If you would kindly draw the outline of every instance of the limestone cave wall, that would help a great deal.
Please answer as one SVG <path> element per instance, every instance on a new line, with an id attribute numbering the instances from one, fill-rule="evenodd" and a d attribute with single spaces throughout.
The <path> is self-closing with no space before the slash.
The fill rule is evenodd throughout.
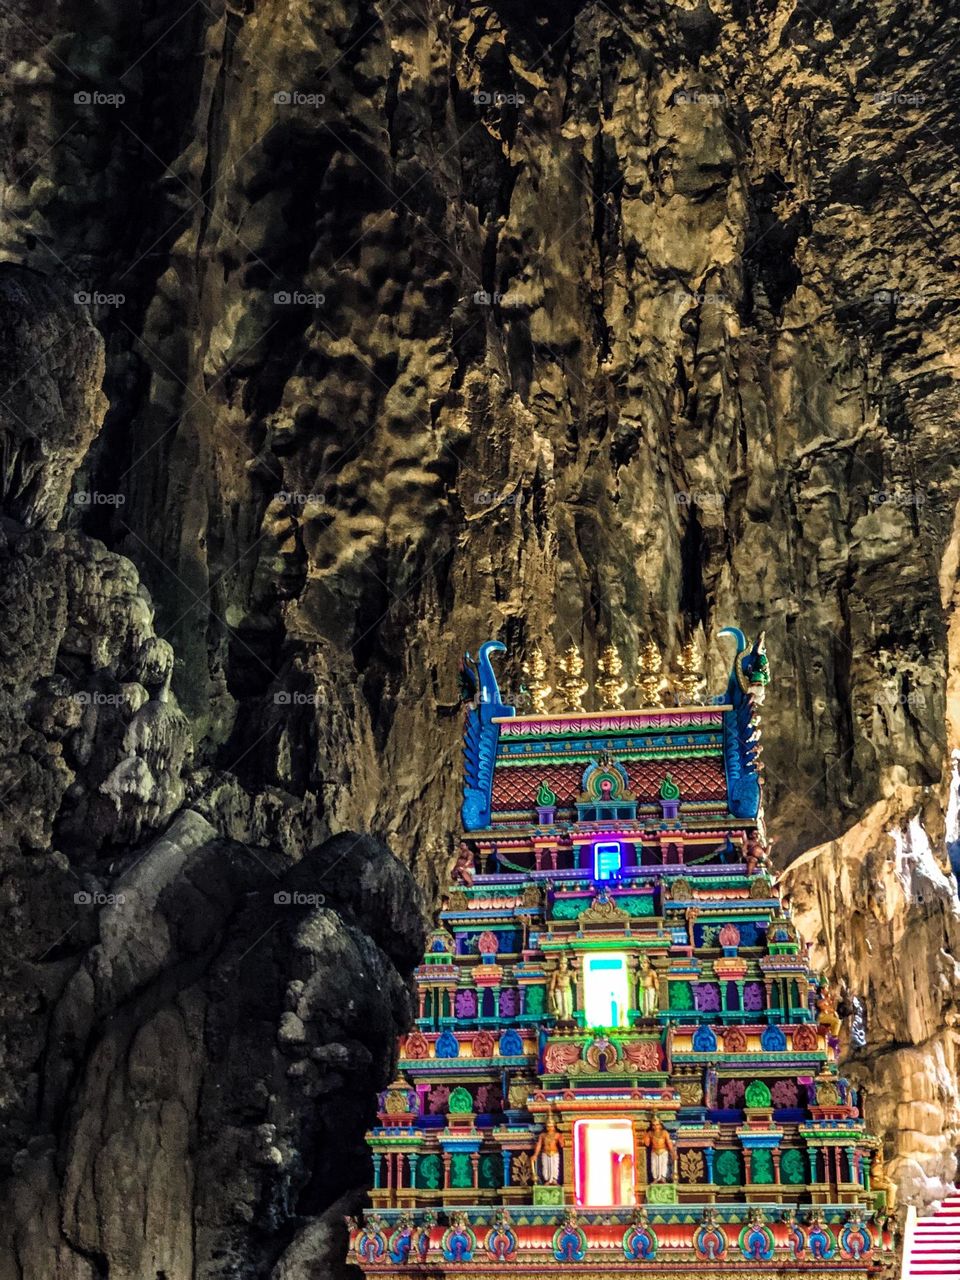
<path id="1" fill-rule="evenodd" d="M 456 655 L 493 635 L 508 643 L 503 688 L 518 694 L 524 655 L 581 645 L 592 677 L 599 648 L 614 640 L 631 672 L 644 639 L 657 640 L 670 667 L 692 634 L 718 691 L 730 660 L 719 627 L 765 628 L 774 678 L 765 709 L 766 812 L 778 862 L 818 958 L 868 1011 L 867 1044 L 849 1049 L 907 1198 L 929 1201 L 954 1180 L 960 1119 L 956 1039 L 960 905 L 948 855 L 957 838 L 952 756 L 960 748 L 957 511 L 957 19 L 931 3 L 649 3 L 242 0 L 15 0 L 0 12 L 0 435 L 0 751 L 2 1026 L 0 1178 L 6 1185 L 1 1280 L 305 1278 L 334 1273 L 338 1215 L 364 1179 L 359 1138 L 403 1020 L 420 919 L 455 853 L 460 729 Z"/>

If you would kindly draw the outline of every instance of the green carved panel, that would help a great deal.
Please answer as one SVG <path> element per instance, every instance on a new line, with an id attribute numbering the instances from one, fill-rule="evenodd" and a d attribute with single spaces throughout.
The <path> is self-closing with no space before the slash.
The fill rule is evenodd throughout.
<path id="1" fill-rule="evenodd" d="M 745 1105 L 749 1108 L 769 1108 L 771 1104 L 771 1093 L 769 1089 L 762 1081 L 754 1080 L 747 1087 L 745 1093 Z"/>
<path id="2" fill-rule="evenodd" d="M 456 1152 L 451 1155 L 450 1168 L 450 1185 L 454 1188 L 467 1188 L 473 1185 L 471 1160 L 469 1154 L 461 1152 Z"/>
<path id="3" fill-rule="evenodd" d="M 796 1185 L 804 1184 L 806 1180 L 807 1164 L 803 1152 L 794 1148 L 790 1148 L 783 1151 L 780 1164 L 782 1182 L 787 1184 Z"/>
<path id="4" fill-rule="evenodd" d="M 526 988 L 526 1013 L 532 1017 L 537 1017 L 545 1013 L 545 987 L 541 986 L 532 986 Z"/>
<path id="5" fill-rule="evenodd" d="M 563 920 L 575 920 L 590 904 L 590 898 L 583 898 L 554 900 L 551 910 L 551 918 Z"/>
<path id="6" fill-rule="evenodd" d="M 473 1112 L 473 1100 L 468 1090 L 460 1085 L 452 1090 L 449 1096 L 448 1109 L 451 1114 L 468 1114 Z"/>
<path id="7" fill-rule="evenodd" d="M 650 1183 L 646 1189 L 646 1201 L 651 1204 L 678 1204 L 678 1195 L 676 1185 L 669 1183 Z"/>
<path id="8" fill-rule="evenodd" d="M 650 916 L 654 915 L 654 900 L 653 895 L 628 895 L 616 897 L 616 905 L 627 913 L 630 917 Z"/>
<path id="9" fill-rule="evenodd" d="M 764 1149 L 754 1149 L 751 1158 L 751 1181 L 758 1184 L 771 1184 L 775 1181 L 772 1151 Z"/>
<path id="10" fill-rule="evenodd" d="M 532 1188 L 534 1206 L 557 1206 L 563 1204 L 564 1192 L 563 1188 L 559 1186 L 551 1186 L 537 1185 Z"/>
<path id="11" fill-rule="evenodd" d="M 418 1161 L 416 1175 L 416 1184 L 418 1188 L 433 1190 L 440 1189 L 442 1182 L 442 1161 L 440 1155 L 430 1154 L 421 1157 Z"/>
<path id="12" fill-rule="evenodd" d="M 694 1002 L 691 984 L 686 981 L 669 981 L 669 1005 L 670 1009 L 681 1011 L 689 1011 L 694 1009 Z"/>
<path id="13" fill-rule="evenodd" d="M 743 1172 L 742 1161 L 739 1153 L 728 1149 L 719 1151 L 716 1155 L 714 1167 L 715 1181 L 718 1185 L 725 1186 L 740 1185 L 743 1181 Z"/>
<path id="14" fill-rule="evenodd" d="M 502 1171 L 502 1158 L 492 1154 L 485 1154 L 480 1157 L 478 1177 L 479 1188 L 495 1188 L 500 1187 Z"/>

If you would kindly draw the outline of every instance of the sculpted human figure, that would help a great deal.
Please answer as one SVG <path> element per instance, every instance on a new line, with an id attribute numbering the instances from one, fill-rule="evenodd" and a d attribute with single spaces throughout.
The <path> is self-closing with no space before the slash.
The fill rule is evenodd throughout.
<path id="1" fill-rule="evenodd" d="M 548 990 L 551 1010 L 559 1021 L 569 1021 L 573 1018 L 574 998 L 574 981 L 573 976 L 566 953 L 561 953 L 558 966 L 553 972 L 550 977 Z"/>
<path id="2" fill-rule="evenodd" d="M 453 880 L 470 887 L 473 883 L 475 874 L 474 857 L 473 851 L 467 845 L 463 845 L 454 864 L 451 875 Z"/>
<path id="3" fill-rule="evenodd" d="M 650 1153 L 650 1181 L 663 1184 L 669 1180 L 670 1170 L 670 1162 L 674 1152 L 674 1145 L 669 1133 L 664 1127 L 659 1117 L 654 1117 L 650 1128 L 640 1136 L 640 1140 Z"/>
<path id="4" fill-rule="evenodd" d="M 563 1145 L 563 1138 L 557 1130 L 554 1116 L 551 1114 L 547 1116 L 545 1127 L 538 1137 L 534 1151 L 534 1162 L 537 1168 L 541 1182 L 545 1185 L 559 1185 L 561 1165 L 561 1152 Z"/>
<path id="5" fill-rule="evenodd" d="M 839 1038 L 841 1027 L 841 1021 L 837 1011 L 835 998 L 829 985 L 825 984 L 821 991 L 817 1005 L 819 1023 L 827 1027 L 829 1034 L 835 1039 Z"/>
<path id="6" fill-rule="evenodd" d="M 897 1186 L 890 1177 L 886 1167 L 882 1148 L 878 1148 L 871 1163 L 870 1180 L 872 1190 L 884 1192 L 886 1199 L 886 1209 L 889 1214 L 895 1212 L 898 1190 Z"/>
<path id="7" fill-rule="evenodd" d="M 656 1017 L 659 1010 L 659 997 L 660 979 L 658 974 L 648 959 L 644 956 L 641 962 L 640 981 L 640 1004 L 642 1015 L 646 1018 Z"/>

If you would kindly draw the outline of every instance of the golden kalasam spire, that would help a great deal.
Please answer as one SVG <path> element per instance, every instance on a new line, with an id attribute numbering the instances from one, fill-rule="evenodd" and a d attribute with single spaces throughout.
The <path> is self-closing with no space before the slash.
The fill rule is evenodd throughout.
<path id="1" fill-rule="evenodd" d="M 685 642 L 678 659 L 678 671 L 673 678 L 673 686 L 677 697 L 678 705 L 699 705 L 703 700 L 705 685 L 700 660 L 692 637 Z"/>
<path id="2" fill-rule="evenodd" d="M 600 709 L 613 710 L 623 709 L 622 695 L 628 687 L 628 682 L 621 678 L 623 664 L 616 646 L 611 643 L 602 650 L 598 662 L 598 677 L 595 684 Z"/>
<path id="3" fill-rule="evenodd" d="M 654 707 L 662 705 L 662 696 L 665 684 L 662 672 L 663 661 L 659 648 L 653 640 L 649 639 L 642 650 L 640 656 L 638 673 L 635 683 L 639 696 L 639 705 L 643 707 Z"/>
<path id="4" fill-rule="evenodd" d="M 562 700 L 564 712 L 583 711 L 582 700 L 589 686 L 582 676 L 584 664 L 583 659 L 575 645 L 571 644 L 558 661 L 564 678 L 559 682 L 557 691 Z"/>
<path id="5" fill-rule="evenodd" d="M 523 674 L 525 678 L 527 691 L 530 696 L 532 710 L 534 714 L 544 714 L 547 710 L 546 701 L 554 690 L 546 683 L 547 665 L 541 648 L 538 644 L 532 650 L 529 657 L 523 662 Z"/>

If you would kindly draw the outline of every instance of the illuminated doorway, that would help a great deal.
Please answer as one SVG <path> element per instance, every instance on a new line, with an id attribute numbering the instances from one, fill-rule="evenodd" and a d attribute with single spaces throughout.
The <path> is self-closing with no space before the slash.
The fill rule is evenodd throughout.
<path id="1" fill-rule="evenodd" d="M 628 1008 L 630 1008 L 627 960 L 625 955 L 614 953 L 601 953 L 586 956 L 584 962 L 585 1013 L 587 1024 L 594 1028 L 617 1027 L 626 1025 Z"/>
<path id="2" fill-rule="evenodd" d="M 634 1142 L 632 1125 L 629 1120 L 612 1119 L 578 1120 L 574 1126 L 574 1141 L 575 1197 L 577 1206 L 602 1207 L 635 1204 Z"/>

